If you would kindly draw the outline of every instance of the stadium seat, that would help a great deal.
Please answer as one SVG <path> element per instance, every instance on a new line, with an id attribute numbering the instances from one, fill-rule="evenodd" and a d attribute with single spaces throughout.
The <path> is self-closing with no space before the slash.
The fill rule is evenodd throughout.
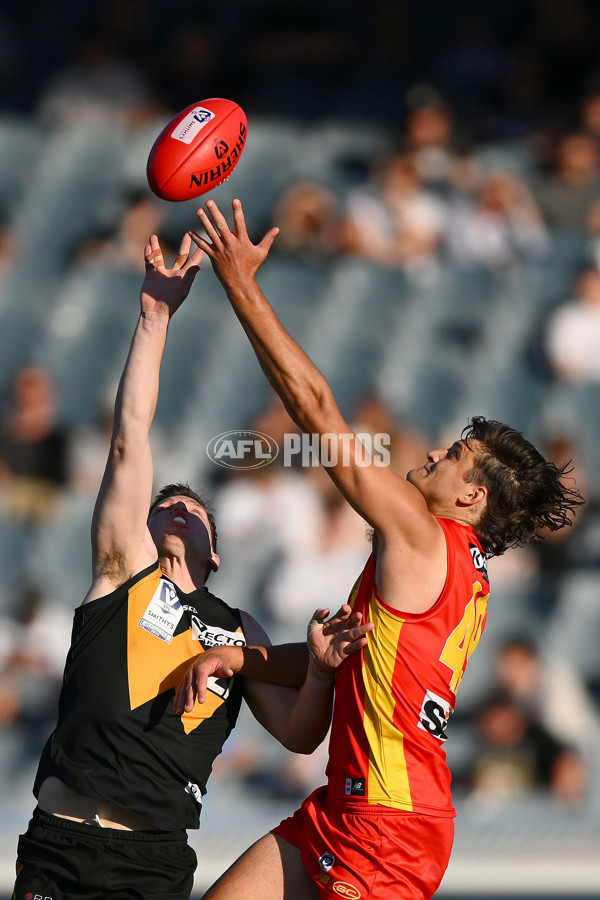
<path id="1" fill-rule="evenodd" d="M 8 218 L 21 201 L 26 186 L 37 166 L 44 143 L 42 127 L 31 117 L 2 114 L 0 118 L 0 213 Z"/>

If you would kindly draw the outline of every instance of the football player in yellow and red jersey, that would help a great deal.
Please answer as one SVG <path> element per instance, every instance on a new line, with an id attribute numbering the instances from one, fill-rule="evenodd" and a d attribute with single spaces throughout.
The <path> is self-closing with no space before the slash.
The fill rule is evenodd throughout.
<path id="1" fill-rule="evenodd" d="M 424 465 L 400 479 L 390 468 L 364 463 L 364 450 L 342 416 L 326 380 L 277 319 L 254 278 L 278 232 L 274 227 L 255 245 L 249 241 L 240 200 L 233 201 L 233 229 L 211 199 L 197 212 L 206 236 L 191 235 L 208 257 L 268 379 L 303 433 L 328 437 L 327 471 L 344 497 L 374 528 L 373 551 L 351 593 L 349 604 L 376 625 L 364 647 L 341 665 L 337 674 L 327 785 L 314 792 L 296 813 L 251 847 L 205 895 L 205 900 L 284 900 L 376 898 L 380 900 L 421 900 L 432 897 L 447 867 L 452 845 L 454 811 L 444 750 L 447 723 L 467 661 L 484 629 L 489 592 L 486 559 L 569 524 L 571 512 L 582 501 L 578 492 L 563 483 L 568 466 L 556 467 L 518 432 L 501 423 L 475 416 L 450 448 L 430 451 Z M 191 699 L 207 674 L 208 656 L 186 676 Z M 214 669 L 244 652 L 228 648 Z"/>

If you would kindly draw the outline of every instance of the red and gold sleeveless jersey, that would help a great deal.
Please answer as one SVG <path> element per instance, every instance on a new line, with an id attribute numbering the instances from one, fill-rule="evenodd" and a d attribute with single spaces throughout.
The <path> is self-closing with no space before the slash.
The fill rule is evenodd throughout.
<path id="1" fill-rule="evenodd" d="M 437 518 L 446 535 L 448 568 L 445 586 L 436 604 L 424 614 L 409 614 L 391 608 L 379 594 L 375 580 L 375 551 L 370 557 L 349 598 L 350 605 L 376 626 L 363 650 L 350 657 L 338 670 L 327 774 L 330 796 L 425 814 L 447 817 L 455 816 L 450 790 L 451 778 L 444 749 L 448 719 L 455 706 L 456 694 L 469 657 L 480 639 L 485 624 L 489 589 L 485 555 L 473 530 L 452 520 Z"/>

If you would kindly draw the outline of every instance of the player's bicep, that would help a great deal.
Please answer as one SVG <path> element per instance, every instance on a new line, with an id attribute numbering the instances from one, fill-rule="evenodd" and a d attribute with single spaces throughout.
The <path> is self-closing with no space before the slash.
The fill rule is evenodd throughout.
<path id="1" fill-rule="evenodd" d="M 150 445 L 135 454 L 120 451 L 116 448 L 111 448 L 94 511 L 91 530 L 93 579 L 106 579 L 115 586 L 123 582 L 138 570 L 156 558 L 156 551 L 149 537 L 146 524 L 151 497 L 153 472 Z"/>
<path id="2" fill-rule="evenodd" d="M 287 723 L 298 698 L 299 688 L 286 687 L 246 678 L 244 686 L 244 698 L 254 718 L 277 740 L 285 746 L 286 732 Z"/>

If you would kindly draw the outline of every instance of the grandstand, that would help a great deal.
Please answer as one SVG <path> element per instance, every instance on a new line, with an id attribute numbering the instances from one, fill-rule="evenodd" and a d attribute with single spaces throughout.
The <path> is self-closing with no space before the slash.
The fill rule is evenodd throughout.
<path id="1" fill-rule="evenodd" d="M 552 369 L 544 343 L 545 328 L 554 310 L 571 297 L 581 268 L 596 266 L 591 231 L 546 220 L 543 249 L 494 262 L 457 259 L 443 234 L 424 265 L 383 262 L 348 248 L 320 257 L 308 252 L 274 251 L 259 274 L 259 282 L 281 318 L 328 379 L 345 415 L 352 420 L 360 398 L 377 396 L 398 422 L 433 446 L 443 446 L 475 413 L 509 422 L 542 447 L 559 438 L 572 446 L 589 503 L 566 548 L 537 558 L 515 552 L 514 568 L 498 562 L 498 589 L 494 592 L 494 562 L 491 567 L 493 599 L 484 641 L 470 663 L 458 700 L 459 718 L 449 726 L 448 758 L 457 775 L 457 835 L 453 858 L 438 897 L 600 898 L 600 764 L 591 755 L 584 797 L 570 807 L 540 787 L 515 795 L 510 802 L 481 802 L 461 779 L 472 751 L 475 710 L 491 688 L 490 659 L 503 640 L 520 630 L 537 638 L 543 659 L 571 666 L 589 693 L 600 720 L 600 517 L 600 384 L 562 378 Z M 133 120 L 48 121 L 33 102 L 28 112 L 0 108 L 0 208 L 3 232 L 11 237 L 0 259 L 0 393 L 7 404 L 14 372 L 27 362 L 41 366 L 57 383 L 60 420 L 74 440 L 97 429 L 122 366 L 137 308 L 141 271 L 84 249 L 108 235 L 113 241 L 132 196 L 146 196 L 145 159 L 166 118 L 165 107 Z M 330 190 L 343 214 L 353 193 L 373 183 L 372 161 L 386 159 L 398 149 L 398 120 L 389 116 L 391 101 L 382 96 L 357 128 L 353 92 L 362 99 L 357 72 L 317 105 L 319 77 L 313 74 L 295 108 L 258 75 L 253 83 L 264 91 L 249 114 L 249 141 L 233 176 L 214 196 L 224 209 L 234 197 L 242 198 L 250 232 L 257 240 L 271 223 L 276 203 L 290 186 L 314 181 Z M 224 479 L 204 451 L 211 437 L 228 430 L 250 428 L 271 401 L 267 384 L 208 264 L 198 277 L 193 295 L 174 321 L 164 361 L 154 436 L 159 453 L 157 478 L 207 486 L 218 498 Z M 21 627 L 18 592 L 24 583 L 44 590 L 43 602 L 64 640 L 70 613 L 87 589 L 90 570 L 88 532 L 95 492 L 73 481 L 63 488 L 50 518 L 33 529 L 0 506 L 2 665 L 7 665 L 12 637 Z M 190 836 L 199 858 L 198 894 L 252 841 L 294 808 L 298 797 L 260 781 L 265 769 L 284 771 L 288 756 L 244 714 L 208 790 L 200 833 Z M 17 832 L 24 828 L 32 806 L 31 786 L 41 738 L 26 719 L 7 715 L 0 723 L 0 894 L 11 889 Z M 474 135 L 467 150 L 456 157 L 486 178 L 498 173 L 514 172 L 535 196 L 550 166 L 518 127 L 516 114 L 504 130 Z M 223 568 L 211 587 L 257 615 L 276 639 L 298 639 L 298 628 L 270 617 L 264 591 L 275 557 L 238 546 L 229 559 L 224 541 Z M 158 202 L 164 239 L 174 247 L 182 231 L 195 226 L 195 204 Z M 471 198 L 466 186 L 424 184 L 444 204 Z M 241 765 L 246 750 L 262 764 L 251 779 Z M 41 681 L 20 674 L 26 704 Z M 386 82 L 384 69 L 374 71 L 370 86 Z M 48 712 L 33 722 L 49 731 Z M 597 197 L 590 186 L 589 208 Z M 340 585 L 340 600 L 351 583 Z"/>

